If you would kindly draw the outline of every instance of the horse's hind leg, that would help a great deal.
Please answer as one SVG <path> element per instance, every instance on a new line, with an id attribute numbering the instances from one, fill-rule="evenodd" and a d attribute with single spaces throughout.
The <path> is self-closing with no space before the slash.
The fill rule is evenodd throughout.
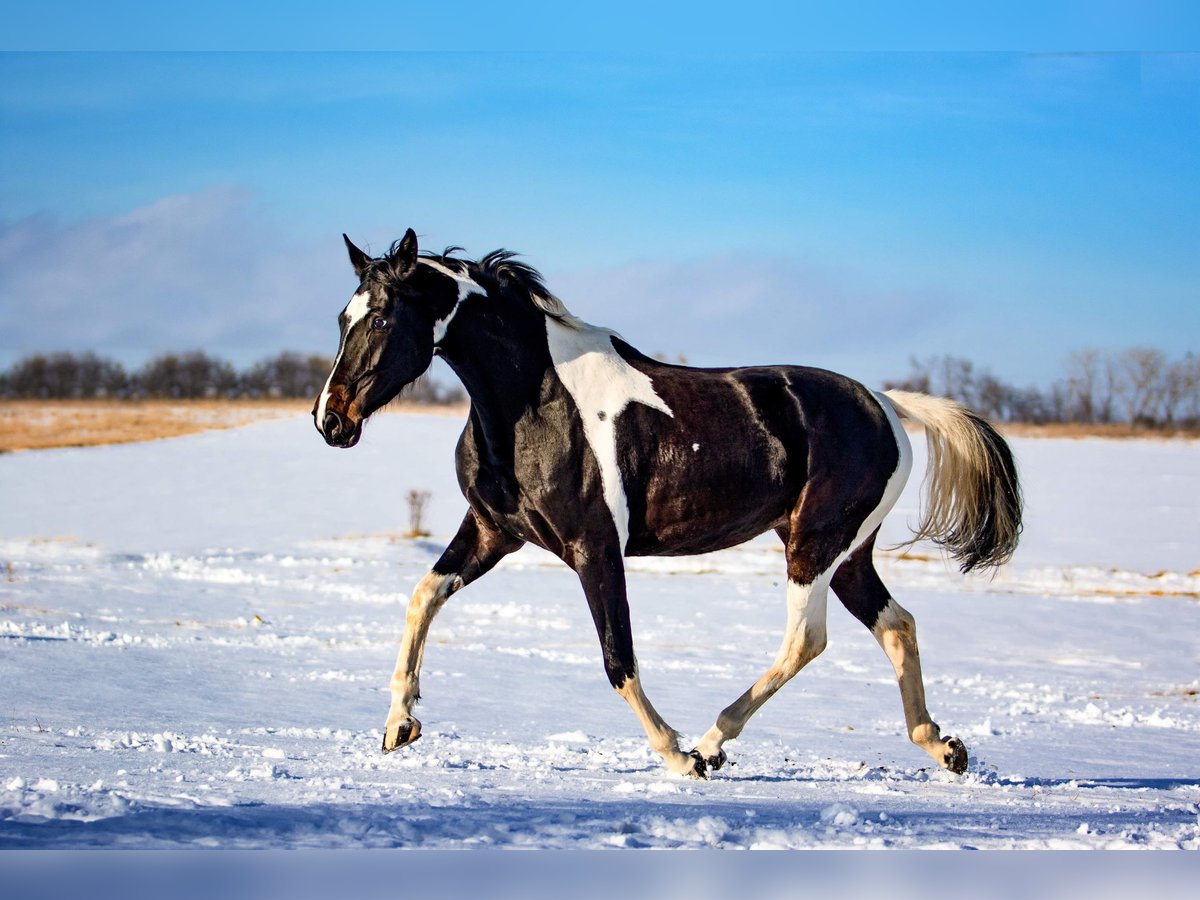
<path id="1" fill-rule="evenodd" d="M 432 619 L 453 593 L 487 572 L 502 558 L 522 546 L 522 542 L 492 527 L 469 510 L 454 538 L 430 571 L 417 585 L 407 608 L 405 628 L 391 682 L 391 704 L 384 731 L 383 751 L 387 753 L 412 743 L 420 736 L 421 724 L 410 712 L 419 697 L 419 675 L 425 644 Z"/>
<path id="2" fill-rule="evenodd" d="M 956 737 L 943 738 L 938 727 L 927 711 L 914 618 L 892 598 L 876 572 L 872 559 L 875 539 L 873 535 L 838 568 L 832 580 L 832 588 L 847 609 L 871 631 L 893 665 L 899 685 L 908 733 L 912 742 L 926 751 L 942 766 L 956 773 L 963 773 L 969 764 L 965 745 Z"/>

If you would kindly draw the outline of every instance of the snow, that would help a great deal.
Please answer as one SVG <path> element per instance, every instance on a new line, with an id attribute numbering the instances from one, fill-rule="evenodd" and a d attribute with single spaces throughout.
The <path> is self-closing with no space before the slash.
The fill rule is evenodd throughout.
<path id="1" fill-rule="evenodd" d="M 946 730 L 964 737 L 973 761 L 963 777 L 941 771 L 904 737 L 898 691 L 889 665 L 869 634 L 831 599 L 829 648 L 761 711 L 728 750 L 731 764 L 703 783 L 672 777 L 649 748 L 632 713 L 608 686 L 587 608 L 574 575 L 546 553 L 526 548 L 450 602 L 434 624 L 424 664 L 421 741 L 388 757 L 379 753 L 390 676 L 407 594 L 436 558 L 466 509 L 453 473 L 453 448 L 462 423 L 444 416 L 379 415 L 354 451 L 327 449 L 305 416 L 148 444 L 10 454 L 0 464 L 0 848 L 294 847 L 1200 848 L 1200 444 L 1192 442 L 1015 439 L 1026 487 L 1029 524 L 1015 561 L 995 578 L 961 577 L 928 546 L 887 554 L 880 573 L 918 622 L 931 711 Z M 773 537 L 696 559 L 631 559 L 629 581 L 634 632 L 647 694 L 690 741 L 771 662 L 785 618 L 783 556 Z M 884 542 L 901 540 L 917 514 L 917 476 L 884 526 Z M 410 489 L 429 490 L 428 539 L 404 539 Z"/>

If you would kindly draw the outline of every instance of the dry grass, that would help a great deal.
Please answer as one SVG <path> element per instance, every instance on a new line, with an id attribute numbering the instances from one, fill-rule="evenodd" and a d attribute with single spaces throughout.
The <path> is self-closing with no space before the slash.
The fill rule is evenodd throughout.
<path id="1" fill-rule="evenodd" d="M 94 400 L 53 401 L 11 400 L 0 402 L 0 453 L 18 450 L 91 446 L 169 438 L 205 431 L 237 427 L 259 421 L 309 413 L 311 400 L 146 400 L 140 401 Z M 1068 438 L 1167 438 L 1200 439 L 1199 430 L 1155 431 L 1117 424 L 1107 425 L 1051 424 L 1043 425 L 1009 424 L 1000 428 L 1008 436 Z M 431 406 L 399 402 L 389 405 L 384 412 L 417 412 L 465 417 L 467 405 Z"/>
<path id="2" fill-rule="evenodd" d="M 1102 424 L 1059 423 L 1035 424 L 1011 423 L 998 426 L 1001 432 L 1008 436 L 1062 438 L 1076 439 L 1097 437 L 1115 439 L 1200 439 L 1200 430 L 1192 428 L 1153 429 L 1118 423 Z"/>
<path id="3" fill-rule="evenodd" d="M 1119 440 L 1137 439 L 1166 440 L 1200 440 L 1200 429 L 1186 428 L 1155 429 L 1119 423 L 1102 424 L 1064 423 L 1033 424 L 1029 423 L 995 423 L 998 430 L 1006 437 L 1056 438 L 1069 439 L 1101 438 Z M 903 423 L 910 435 L 920 435 L 924 429 L 916 423 L 904 418 Z"/>
<path id="4" fill-rule="evenodd" d="M 21 450 L 93 446 L 171 438 L 204 431 L 232 428 L 264 420 L 308 414 L 312 406 L 311 400 L 156 400 L 124 401 L 110 400 L 50 401 L 17 400 L 0 402 L 0 453 Z M 436 407 L 393 404 L 387 410 L 464 415 L 466 407 Z"/>
<path id="5" fill-rule="evenodd" d="M 57 447 L 89 446 L 140 441 L 181 436 L 202 431 L 235 427 L 262 420 L 298 414 L 308 407 L 303 401 L 160 401 L 43 401 L 20 400 L 0 402 L 0 452 Z"/>

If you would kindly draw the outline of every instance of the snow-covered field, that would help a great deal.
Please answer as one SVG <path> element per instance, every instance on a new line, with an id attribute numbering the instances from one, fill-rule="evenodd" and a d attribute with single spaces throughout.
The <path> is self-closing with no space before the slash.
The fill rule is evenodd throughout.
<path id="1" fill-rule="evenodd" d="M 1028 499 L 1028 528 L 1015 562 L 995 579 L 963 578 L 930 551 L 890 556 L 880 567 L 894 594 L 917 617 L 931 710 L 945 730 L 966 740 L 973 762 L 964 777 L 938 770 L 904 738 L 899 697 L 889 664 L 868 633 L 831 598 L 829 649 L 773 700 L 728 749 L 733 764 L 703 783 L 670 776 L 648 748 L 635 718 L 607 684 L 587 609 L 573 574 L 544 553 L 526 549 L 452 600 L 434 625 L 424 667 L 423 740 L 385 758 L 379 751 L 390 675 L 407 593 L 434 560 L 464 511 L 451 461 L 460 421 L 438 416 L 383 415 L 352 452 L 327 449 L 305 417 L 147 444 L 0 456 L 0 847 L 182 846 L 317 847 L 1200 847 L 1200 443 L 1016 440 Z M 635 636 L 646 690 L 666 719 L 692 739 L 768 665 L 784 621 L 783 556 L 774 537 L 694 560 L 631 560 L 629 582 Z M 407 490 L 431 490 L 430 540 L 405 540 Z M 884 528 L 894 542 L 916 514 L 917 477 Z"/>

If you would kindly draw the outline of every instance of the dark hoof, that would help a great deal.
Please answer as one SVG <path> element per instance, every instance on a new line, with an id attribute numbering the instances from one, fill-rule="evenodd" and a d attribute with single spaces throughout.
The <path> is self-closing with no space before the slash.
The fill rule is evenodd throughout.
<path id="1" fill-rule="evenodd" d="M 418 720 L 410 718 L 385 729 L 382 747 L 382 752 L 386 754 L 415 742 L 421 736 L 421 726 Z"/>
<path id="2" fill-rule="evenodd" d="M 962 774 L 967 770 L 969 761 L 967 750 L 962 741 L 955 737 L 950 737 L 945 742 L 945 752 L 942 763 L 945 768 L 956 774 Z"/>
<path id="3" fill-rule="evenodd" d="M 705 758 L 707 766 L 710 771 L 716 771 L 721 769 L 728 760 L 727 755 L 723 750 L 718 750 L 717 754 Z"/>
<path id="4" fill-rule="evenodd" d="M 697 750 L 693 750 L 688 754 L 694 761 L 694 765 L 692 769 L 688 774 L 692 777 L 700 779 L 707 779 L 708 775 L 708 764 L 704 758 Z"/>

